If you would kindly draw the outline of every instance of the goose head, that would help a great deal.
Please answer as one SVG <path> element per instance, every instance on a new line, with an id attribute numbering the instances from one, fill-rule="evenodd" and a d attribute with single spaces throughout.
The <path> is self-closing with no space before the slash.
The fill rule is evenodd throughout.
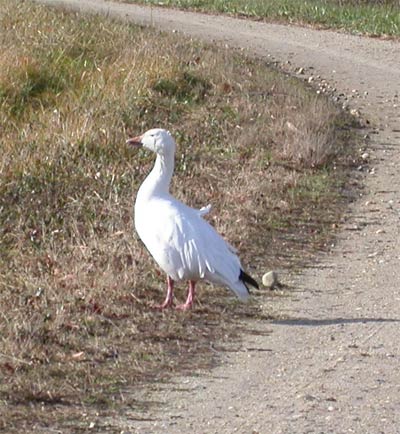
<path id="1" fill-rule="evenodd" d="M 148 149 L 160 155 L 166 155 L 170 154 L 174 155 L 175 151 L 175 142 L 170 132 L 164 129 L 159 128 L 155 128 L 147 131 L 143 134 L 139 136 L 134 137 L 127 140 L 127 144 L 137 147 L 143 147 Z"/>

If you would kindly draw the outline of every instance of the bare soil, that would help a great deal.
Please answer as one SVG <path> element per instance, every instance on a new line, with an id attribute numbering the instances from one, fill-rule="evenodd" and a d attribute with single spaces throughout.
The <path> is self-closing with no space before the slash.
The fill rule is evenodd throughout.
<path id="1" fill-rule="evenodd" d="M 282 276 L 289 287 L 281 296 L 268 301 L 283 320 L 249 322 L 240 349 L 219 353 L 220 363 L 211 372 L 199 370 L 190 376 L 177 378 L 170 382 L 130 392 L 152 404 L 141 413 L 127 411 L 119 421 L 121 431 L 147 433 L 379 433 L 400 433 L 400 354 L 399 350 L 400 334 L 400 249 L 399 238 L 400 198 L 399 155 L 400 135 L 400 45 L 395 42 L 296 27 L 268 24 L 231 18 L 107 2 L 100 0 L 47 0 L 42 3 L 63 5 L 87 11 L 104 13 L 164 30 L 176 30 L 195 37 L 245 50 L 248 54 L 276 62 L 295 73 L 298 68 L 304 68 L 300 77 L 314 76 L 313 84 L 325 80 L 355 109 L 370 123 L 369 171 L 366 176 L 366 188 L 348 211 L 335 244 L 329 253 L 322 255 L 318 263 L 296 276 Z"/>

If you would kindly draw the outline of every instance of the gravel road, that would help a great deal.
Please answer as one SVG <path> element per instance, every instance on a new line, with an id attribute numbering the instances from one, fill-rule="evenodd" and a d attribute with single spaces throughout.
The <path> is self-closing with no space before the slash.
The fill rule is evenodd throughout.
<path id="1" fill-rule="evenodd" d="M 350 107 L 370 121 L 371 146 L 366 157 L 371 162 L 364 193 L 352 206 L 338 238 L 330 253 L 322 255 L 318 263 L 307 269 L 291 283 L 294 289 L 290 297 L 276 297 L 270 302 L 274 311 L 284 313 L 290 320 L 250 323 L 240 351 L 221 354 L 221 364 L 210 372 L 199 371 L 196 376 L 176 378 L 173 382 L 142 391 L 140 396 L 160 404 L 143 414 L 141 422 L 132 414 L 120 420 L 121 431 L 145 433 L 207 433 L 230 434 L 235 432 L 251 434 L 306 433 L 400 433 L 400 245 L 399 241 L 400 215 L 400 44 L 394 41 L 371 39 L 332 32 L 163 9 L 141 7 L 98 0 L 43 0 L 46 4 L 62 5 L 87 12 L 99 12 L 169 31 L 175 30 L 200 39 L 240 48 L 257 57 L 279 62 L 288 69 L 305 68 L 301 77 L 317 76 L 348 98 Z"/>

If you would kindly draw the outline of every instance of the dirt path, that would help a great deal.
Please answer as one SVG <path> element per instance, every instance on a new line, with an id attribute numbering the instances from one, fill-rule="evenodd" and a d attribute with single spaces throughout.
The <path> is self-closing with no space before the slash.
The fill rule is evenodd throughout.
<path id="1" fill-rule="evenodd" d="M 356 96 L 349 101 L 377 128 L 371 136 L 371 172 L 368 176 L 365 194 L 353 206 L 331 253 L 324 256 L 318 265 L 308 269 L 293 282 L 294 296 L 271 300 L 275 312 L 284 312 L 291 320 L 248 325 L 256 332 L 245 337 L 240 351 L 222 354 L 220 366 L 210 372 L 197 372 L 196 376 L 175 379 L 173 383 L 142 391 L 140 396 L 161 404 L 143 415 L 144 421 L 135 420 L 133 414 L 119 421 L 123 432 L 157 433 L 258 433 L 262 434 L 283 433 L 400 433 L 400 244 L 399 240 L 400 216 L 400 44 L 392 42 L 321 31 L 160 9 L 153 9 L 95 0 L 44 0 L 49 4 L 65 4 L 83 11 L 99 11 L 140 23 L 153 24 L 155 28 L 181 31 L 194 37 L 242 48 L 259 57 L 282 62 L 289 60 L 293 66 L 302 67 L 325 79 L 341 93 Z"/>

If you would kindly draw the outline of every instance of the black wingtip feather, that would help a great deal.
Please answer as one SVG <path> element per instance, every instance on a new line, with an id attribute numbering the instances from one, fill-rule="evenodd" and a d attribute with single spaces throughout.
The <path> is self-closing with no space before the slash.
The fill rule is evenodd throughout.
<path id="1" fill-rule="evenodd" d="M 239 279 L 243 281 L 246 286 L 246 283 L 256 288 L 257 289 L 259 289 L 259 286 L 257 282 L 249 275 L 242 270 L 240 272 Z"/>

